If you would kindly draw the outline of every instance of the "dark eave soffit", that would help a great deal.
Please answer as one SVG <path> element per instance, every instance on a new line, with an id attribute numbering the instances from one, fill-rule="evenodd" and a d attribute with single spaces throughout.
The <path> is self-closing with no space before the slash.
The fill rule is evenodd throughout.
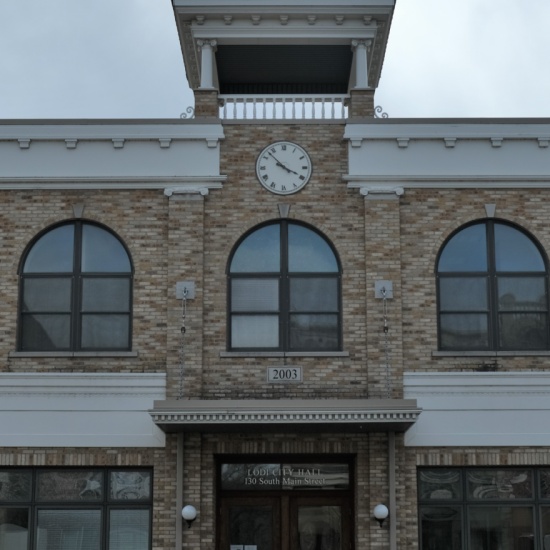
<path id="1" fill-rule="evenodd" d="M 344 45 L 219 45 L 216 54 L 220 93 L 226 94 L 347 94 L 353 58 L 351 47 Z"/>

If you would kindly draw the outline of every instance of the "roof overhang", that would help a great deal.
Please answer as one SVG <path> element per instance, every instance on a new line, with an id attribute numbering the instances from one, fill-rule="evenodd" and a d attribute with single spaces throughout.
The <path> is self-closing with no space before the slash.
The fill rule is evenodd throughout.
<path id="1" fill-rule="evenodd" d="M 336 3 L 332 0 L 238 0 L 172 0 L 174 12 L 189 82 L 193 89 L 199 88 L 201 63 L 197 40 L 215 40 L 218 48 L 217 65 L 220 88 L 238 89 L 233 82 L 225 82 L 225 75 L 230 70 L 232 79 L 243 85 L 246 93 L 268 93 L 270 88 L 284 78 L 292 79 L 292 73 L 285 72 L 285 67 L 296 65 L 306 74 L 300 74 L 299 82 L 288 81 L 284 83 L 290 88 L 311 87 L 332 68 L 336 71 L 341 70 L 342 63 L 349 68 L 349 59 L 343 56 L 342 46 L 351 49 L 352 40 L 370 40 L 371 46 L 368 60 L 369 66 L 369 87 L 376 88 L 379 80 L 394 8 L 395 0 L 348 0 Z M 260 85 L 264 84 L 268 91 L 247 91 L 248 77 L 254 69 L 258 47 L 263 48 L 262 55 L 265 67 L 269 67 L 275 82 L 255 82 Z M 279 49 L 275 55 L 270 46 L 286 46 L 287 50 Z M 240 64 L 233 63 L 236 51 L 239 55 Z M 345 82 L 341 78 L 337 86 L 347 85 L 348 74 Z M 320 60 L 312 67 L 312 61 Z M 326 82 L 319 83 L 326 86 Z"/>
<path id="2" fill-rule="evenodd" d="M 155 401 L 153 409 L 149 411 L 155 424 L 167 433 L 181 432 L 226 433 L 244 432 L 253 433 L 323 433 L 404 432 L 415 423 L 421 411 L 417 406 L 416 400 L 378 399 L 336 399 L 318 400 L 284 399 L 282 400 L 177 400 Z"/>

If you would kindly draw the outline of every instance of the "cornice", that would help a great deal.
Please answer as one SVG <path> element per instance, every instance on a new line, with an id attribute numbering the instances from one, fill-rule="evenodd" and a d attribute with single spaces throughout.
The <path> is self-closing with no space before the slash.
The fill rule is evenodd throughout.
<path id="1" fill-rule="evenodd" d="M 341 179 L 346 182 L 349 189 L 357 189 L 362 196 L 385 195 L 403 196 L 407 189 L 517 189 L 550 189 L 550 176 L 522 176 L 490 175 L 486 176 L 476 175 L 462 175 L 456 176 L 445 174 L 435 174 L 437 175 L 383 176 L 374 175 L 354 176 L 346 175 Z"/>
<path id="2" fill-rule="evenodd" d="M 416 421 L 420 412 L 413 400 L 208 400 L 184 400 L 180 401 L 156 401 L 153 409 L 149 411 L 155 424 L 166 432 L 234 432 L 238 431 L 255 432 L 310 432 L 314 431 L 358 433 L 372 431 L 405 431 Z"/>
<path id="3" fill-rule="evenodd" d="M 138 190 L 142 189 L 153 190 L 162 190 L 166 196 L 184 193 L 198 193 L 202 195 L 207 195 L 209 190 L 222 189 L 227 176 L 222 175 L 218 176 L 152 177 L 137 176 L 133 177 L 30 177 L 19 178 L 15 177 L 0 177 L 0 190 L 110 190 Z"/>

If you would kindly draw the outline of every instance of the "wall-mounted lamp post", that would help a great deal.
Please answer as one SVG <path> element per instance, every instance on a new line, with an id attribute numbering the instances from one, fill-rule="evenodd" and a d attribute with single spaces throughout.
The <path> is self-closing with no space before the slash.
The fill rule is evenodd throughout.
<path id="1" fill-rule="evenodd" d="M 183 507 L 181 513 L 182 517 L 186 522 L 189 529 L 196 518 L 197 516 L 197 512 L 194 506 L 190 505 L 187 505 Z"/>
<path id="2" fill-rule="evenodd" d="M 374 507 L 373 512 L 373 516 L 374 518 L 379 524 L 382 527 L 383 522 L 387 519 L 389 515 L 389 511 L 387 507 L 383 504 L 379 504 Z"/>

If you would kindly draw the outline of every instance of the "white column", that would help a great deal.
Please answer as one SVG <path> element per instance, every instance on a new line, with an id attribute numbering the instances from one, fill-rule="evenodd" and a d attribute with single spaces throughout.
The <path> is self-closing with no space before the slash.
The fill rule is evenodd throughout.
<path id="1" fill-rule="evenodd" d="M 215 48 L 217 44 L 217 40 L 207 40 L 199 39 L 197 42 L 201 50 L 201 74 L 200 89 L 211 89 L 215 86 L 213 84 L 214 68 L 214 56 Z"/>
<path id="2" fill-rule="evenodd" d="M 389 512 L 389 550 L 397 550 L 397 513 L 396 490 L 396 459 L 395 436 L 395 432 L 388 432 L 388 466 Z"/>
<path id="3" fill-rule="evenodd" d="M 352 49 L 354 50 L 355 62 L 355 88 L 368 88 L 368 66 L 367 51 L 372 42 L 371 40 L 352 40 Z"/>
<path id="4" fill-rule="evenodd" d="M 176 525 L 175 550 L 182 550 L 183 526 L 183 521 L 181 513 L 183 506 L 183 495 L 184 473 L 184 435 L 182 432 L 177 434 L 177 453 L 176 458 L 177 462 L 176 469 L 176 507 L 175 511 L 176 521 Z"/>

